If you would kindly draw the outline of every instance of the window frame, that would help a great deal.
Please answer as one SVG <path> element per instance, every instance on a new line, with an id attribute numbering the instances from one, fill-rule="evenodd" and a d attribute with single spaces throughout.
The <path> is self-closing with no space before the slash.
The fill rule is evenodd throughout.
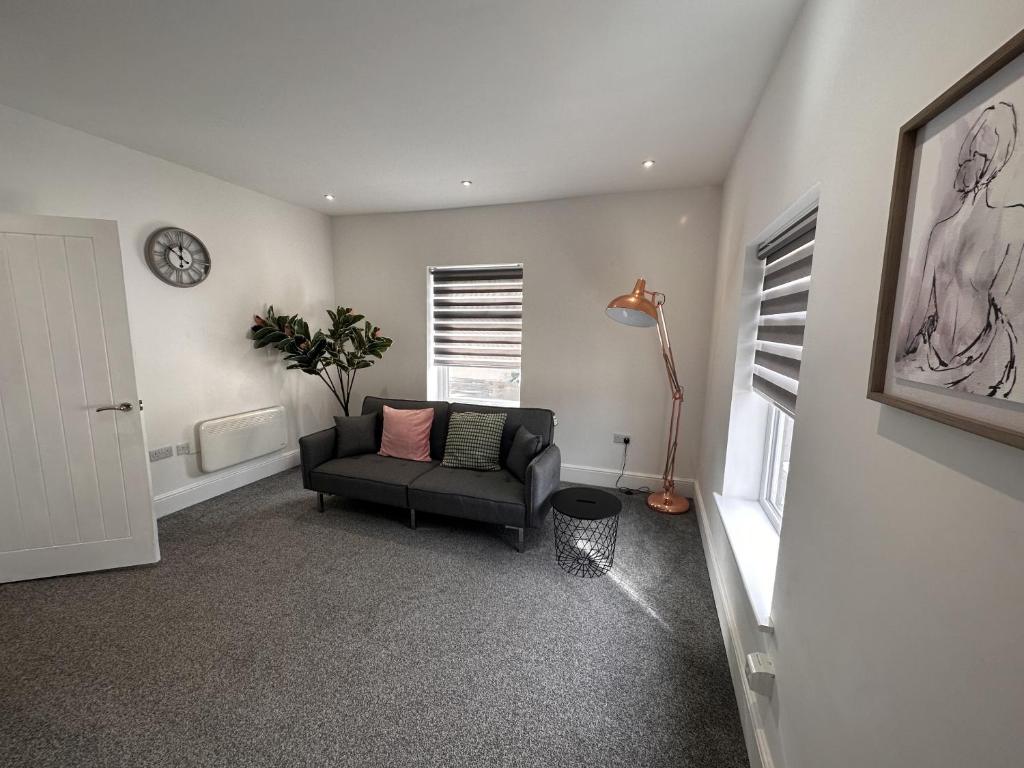
<path id="1" fill-rule="evenodd" d="M 799 341 L 800 353 L 793 355 L 776 350 L 774 346 L 798 343 L 788 338 L 761 338 L 762 321 L 767 326 L 786 326 L 791 324 L 806 329 L 813 256 L 820 210 L 820 200 L 815 189 L 802 203 L 792 206 L 767 233 L 750 245 L 748 252 L 757 260 L 759 267 L 750 277 L 757 277 L 756 304 L 754 311 L 754 350 L 750 389 L 764 400 L 766 404 L 764 438 L 761 454 L 761 470 L 757 488 L 757 501 L 776 533 L 781 533 L 791 462 L 792 443 L 795 431 L 796 386 L 791 388 L 776 380 L 772 374 L 798 382 L 799 367 L 794 374 L 767 361 L 758 361 L 763 348 L 767 358 L 775 354 L 802 361 L 803 333 Z M 800 289 L 777 293 L 789 285 L 795 286 L 801 281 L 806 284 L 802 289 L 806 293 L 802 310 L 797 306 L 778 306 L 780 299 L 790 296 L 800 297 Z M 790 282 L 777 283 L 766 289 L 770 259 L 777 253 L 783 254 L 777 260 L 782 266 L 773 269 L 773 275 L 786 275 Z M 769 292 L 770 310 L 765 311 L 766 296 Z M 810 247 L 810 251 L 798 256 L 800 250 Z M 796 270 L 796 274 L 787 274 L 787 270 Z M 796 265 L 804 265 L 803 272 Z"/>
<path id="2" fill-rule="evenodd" d="M 777 532 L 781 530 L 782 510 L 778 509 L 771 499 L 770 487 L 777 476 L 778 468 L 776 463 L 777 449 L 777 440 L 781 410 L 772 404 L 768 404 L 769 412 L 765 432 L 765 440 L 761 472 L 760 489 L 758 500 L 766 515 Z"/>
<path id="3" fill-rule="evenodd" d="M 431 362 L 428 371 L 428 376 L 431 386 L 428 387 L 428 398 L 452 402 L 449 390 L 449 371 L 453 366 L 436 365 Z M 462 403 L 489 406 L 503 408 L 516 408 L 521 407 L 522 369 L 480 367 L 475 370 L 488 371 L 515 371 L 519 372 L 519 378 L 517 390 L 519 397 L 516 401 L 495 399 L 463 398 L 457 401 Z"/>
<path id="4" fill-rule="evenodd" d="M 464 268 L 469 269 L 514 267 L 523 268 L 523 263 L 508 264 L 492 264 L 448 265 L 428 265 L 426 272 L 427 307 L 426 312 L 427 378 L 427 398 L 433 400 L 452 401 L 449 391 L 449 369 L 457 366 L 439 365 L 435 363 L 434 344 L 434 269 L 443 269 Z M 459 402 L 503 408 L 521 407 L 523 371 L 522 351 L 520 351 L 519 368 L 478 367 L 482 371 L 495 371 L 514 370 L 518 372 L 517 401 L 493 399 L 486 400 L 473 398 L 460 400 Z M 521 337 L 525 338 L 521 331 Z"/>
<path id="5" fill-rule="evenodd" d="M 772 491 L 774 485 L 776 489 L 784 464 L 789 463 L 792 445 L 792 433 L 795 427 L 795 420 L 775 404 L 768 402 L 769 412 L 765 432 L 765 443 L 763 453 L 763 464 L 761 472 L 759 502 L 776 531 L 780 533 L 784 514 L 785 491 L 783 495 L 783 505 L 780 507 L 773 498 L 778 495 L 777 490 Z M 783 433 L 788 418 L 790 433 L 789 450 L 787 452 Z M 788 476 L 786 489 L 788 490 Z"/>

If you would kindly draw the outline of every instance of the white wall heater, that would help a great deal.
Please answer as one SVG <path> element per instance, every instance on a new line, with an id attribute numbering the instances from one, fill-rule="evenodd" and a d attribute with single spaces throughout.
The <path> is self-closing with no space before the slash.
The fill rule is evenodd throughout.
<path id="1" fill-rule="evenodd" d="M 200 460 L 202 471 L 211 472 L 285 448 L 287 444 L 285 410 L 282 405 L 266 408 L 204 421 L 198 424 L 198 440 L 200 448 Z"/>

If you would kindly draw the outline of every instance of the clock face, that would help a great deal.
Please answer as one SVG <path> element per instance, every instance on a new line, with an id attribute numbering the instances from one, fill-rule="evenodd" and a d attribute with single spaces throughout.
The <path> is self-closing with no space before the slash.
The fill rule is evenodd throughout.
<path id="1" fill-rule="evenodd" d="M 150 235 L 145 246 L 145 258 L 150 269 L 158 278 L 170 285 L 177 287 L 191 287 L 205 280 L 211 270 L 211 261 L 207 249 L 199 239 L 190 233 L 176 227 L 168 227 L 157 230 Z"/>

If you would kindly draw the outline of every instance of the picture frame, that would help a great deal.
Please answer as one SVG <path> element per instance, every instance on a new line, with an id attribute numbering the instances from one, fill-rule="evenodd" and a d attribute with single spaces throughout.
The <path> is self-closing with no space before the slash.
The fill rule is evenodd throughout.
<path id="1" fill-rule="evenodd" d="M 871 400 L 1024 450 L 1024 274 L 1024 240 L 1018 237 L 1024 227 L 1024 34 L 1022 30 L 902 126 L 899 132 L 867 395 Z"/>

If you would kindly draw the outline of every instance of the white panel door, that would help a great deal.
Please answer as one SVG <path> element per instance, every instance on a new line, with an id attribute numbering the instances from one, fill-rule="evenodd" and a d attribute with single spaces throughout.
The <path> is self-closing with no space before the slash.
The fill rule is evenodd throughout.
<path id="1" fill-rule="evenodd" d="M 3 329 L 0 333 L 0 583 L 156 562 L 159 554 L 130 341 L 117 223 L 108 221 L 0 214 L 0 310 L 3 314 Z"/>

